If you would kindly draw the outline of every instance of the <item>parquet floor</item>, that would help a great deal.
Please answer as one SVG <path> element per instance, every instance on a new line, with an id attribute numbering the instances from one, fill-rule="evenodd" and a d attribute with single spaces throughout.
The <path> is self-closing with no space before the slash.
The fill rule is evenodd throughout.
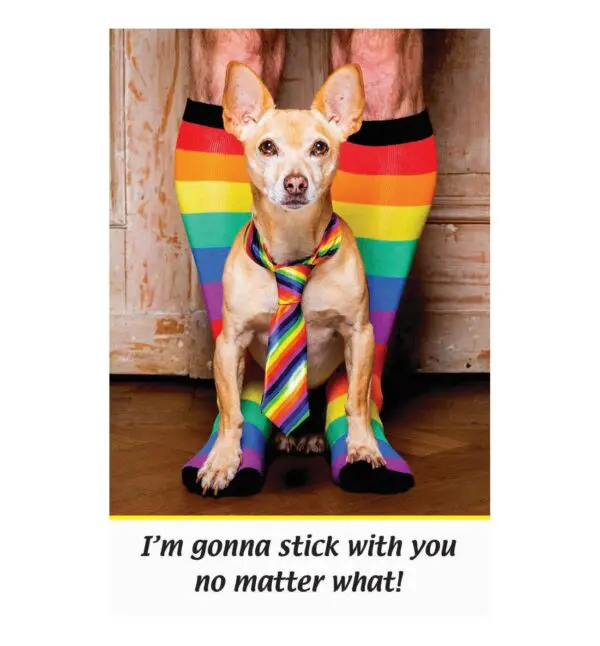
<path id="1" fill-rule="evenodd" d="M 489 514 L 489 380 L 486 376 L 414 375 L 405 386 L 384 389 L 386 400 L 382 416 L 390 443 L 411 463 L 417 485 L 407 493 L 395 495 L 361 494 L 346 493 L 332 483 L 328 465 L 322 456 L 310 457 L 279 455 L 270 466 L 264 487 L 258 495 L 244 498 L 203 498 L 188 492 L 180 481 L 180 466 L 202 447 L 209 434 L 216 411 L 216 399 L 213 383 L 182 380 L 140 380 L 112 379 L 110 387 L 110 480 L 110 510 L 112 515 L 200 515 L 204 514 L 331 515 L 481 515 Z"/>

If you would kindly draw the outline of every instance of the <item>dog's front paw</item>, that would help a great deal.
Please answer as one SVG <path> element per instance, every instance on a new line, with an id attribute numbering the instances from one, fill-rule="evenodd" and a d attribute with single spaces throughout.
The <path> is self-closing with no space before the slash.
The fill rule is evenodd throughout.
<path id="1" fill-rule="evenodd" d="M 320 454 L 324 452 L 325 448 L 325 439 L 323 434 L 311 434 L 300 437 L 297 443 L 296 448 L 298 452 L 306 454 Z"/>
<path id="2" fill-rule="evenodd" d="M 210 452 L 204 465 L 198 470 L 197 481 L 201 483 L 203 496 L 211 489 L 215 495 L 221 490 L 225 489 L 231 482 L 237 471 L 241 461 L 241 449 L 238 447 L 227 445 L 217 443 Z"/>
<path id="3" fill-rule="evenodd" d="M 368 462 L 373 468 L 377 468 L 386 464 L 385 460 L 382 455 L 375 439 L 371 434 L 366 434 L 359 439 L 352 439 L 348 438 L 347 447 L 347 463 L 354 463 L 360 461 Z"/>

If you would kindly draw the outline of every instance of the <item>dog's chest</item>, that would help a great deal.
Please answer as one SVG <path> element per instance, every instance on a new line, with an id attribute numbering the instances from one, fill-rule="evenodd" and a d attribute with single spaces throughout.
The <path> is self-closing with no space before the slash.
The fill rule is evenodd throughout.
<path id="1" fill-rule="evenodd" d="M 312 333 L 315 339 L 323 337 L 325 331 L 336 331 L 346 318 L 344 295 L 338 291 L 326 288 L 326 283 L 318 276 L 309 280 L 302 295 L 302 310 L 307 327 Z M 278 306 L 278 298 L 276 281 L 274 276 L 262 271 L 261 280 L 255 281 L 250 302 L 254 311 L 250 321 L 255 333 L 268 333 L 269 324 Z"/>
<path id="2" fill-rule="evenodd" d="M 344 309 L 344 299 L 335 290 L 327 289 L 323 280 L 316 276 L 308 281 L 302 297 L 302 309 L 307 331 L 309 387 L 316 386 L 327 379 L 343 360 L 343 340 L 339 333 L 340 328 L 345 324 L 346 316 Z M 253 304 L 254 313 L 249 321 L 254 333 L 254 340 L 250 347 L 253 355 L 264 367 L 270 322 L 277 308 L 278 303 L 276 282 L 274 276 L 262 273 L 261 280 L 255 284 Z"/>

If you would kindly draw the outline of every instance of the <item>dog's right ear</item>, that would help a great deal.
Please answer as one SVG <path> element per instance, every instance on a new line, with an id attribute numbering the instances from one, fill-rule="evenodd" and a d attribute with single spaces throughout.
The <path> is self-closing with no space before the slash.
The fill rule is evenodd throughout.
<path id="1" fill-rule="evenodd" d="M 223 119 L 225 130 L 233 135 L 241 141 L 245 140 L 266 111 L 274 107 L 274 101 L 269 91 L 252 69 L 241 63 L 233 61 L 228 64 L 226 74 L 223 101 Z"/>

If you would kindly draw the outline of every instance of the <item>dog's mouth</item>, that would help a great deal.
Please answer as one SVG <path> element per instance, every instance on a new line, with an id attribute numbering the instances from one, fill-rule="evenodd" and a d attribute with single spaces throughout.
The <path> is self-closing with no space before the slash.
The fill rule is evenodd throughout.
<path id="1" fill-rule="evenodd" d="M 305 198 L 291 198 L 281 202 L 281 206 L 290 209 L 294 210 L 299 209 L 309 204 L 309 201 Z"/>

